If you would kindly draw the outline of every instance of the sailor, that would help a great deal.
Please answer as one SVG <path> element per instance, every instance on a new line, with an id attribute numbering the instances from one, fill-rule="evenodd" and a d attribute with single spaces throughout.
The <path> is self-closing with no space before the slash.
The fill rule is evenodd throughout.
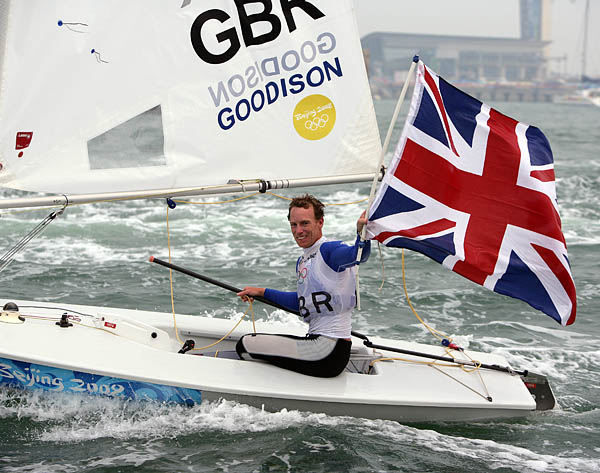
<path id="1" fill-rule="evenodd" d="M 294 239 L 304 251 L 296 263 L 297 292 L 284 292 L 268 288 L 246 287 L 238 294 L 245 302 L 259 296 L 298 312 L 309 325 L 306 337 L 289 335 L 265 334 L 247 334 L 240 339 L 236 346 L 239 358 L 264 360 L 277 366 L 307 375 L 322 377 L 335 377 L 343 371 L 349 361 L 351 345 L 351 316 L 356 303 L 355 265 L 359 246 L 363 246 L 361 264 L 368 259 L 370 252 L 370 241 L 362 242 L 359 236 L 351 247 L 339 241 L 328 241 L 322 234 L 324 219 L 324 205 L 312 195 L 307 194 L 293 199 L 289 205 L 288 218 Z M 357 231 L 360 235 L 366 220 L 364 211 L 357 222 Z"/>

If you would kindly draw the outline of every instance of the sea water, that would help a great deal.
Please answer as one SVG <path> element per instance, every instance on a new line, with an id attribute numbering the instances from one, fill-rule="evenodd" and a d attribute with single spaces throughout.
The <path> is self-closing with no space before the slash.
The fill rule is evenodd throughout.
<path id="1" fill-rule="evenodd" d="M 0 471 L 13 472 L 137 471 L 244 472 L 254 471 L 329 472 L 345 471 L 466 472 L 600 472 L 600 319 L 600 276 L 597 262 L 600 255 L 600 108 L 567 105 L 500 103 L 494 105 L 508 115 L 542 129 L 552 145 L 556 167 L 558 201 L 578 295 L 578 313 L 575 325 L 565 328 L 523 303 L 474 285 L 419 254 L 406 252 L 407 289 L 418 312 L 430 325 L 449 334 L 467 348 L 502 354 L 512 366 L 548 375 L 558 402 L 556 410 L 509 421 L 411 424 L 283 410 L 273 413 L 227 401 L 187 407 L 63 395 L 0 390 Z M 168 271 L 147 262 L 149 255 L 167 259 L 167 207 L 163 199 L 70 207 L 0 275 L 1 297 L 164 311 L 171 311 Z M 287 202 L 269 194 L 232 203 L 214 204 L 224 198 L 193 198 L 213 205 L 180 204 L 168 213 L 172 261 L 236 286 L 263 285 L 284 290 L 294 290 L 294 265 L 298 252 L 285 221 Z M 410 311 L 403 295 L 400 250 L 383 249 L 383 265 L 375 248 L 369 263 L 361 267 L 362 310 L 354 315 L 354 329 L 370 335 L 404 338 L 425 343 L 436 342 Z M 247 307 L 230 293 L 177 273 L 174 280 L 174 303 L 178 313 L 199 314 L 237 320 Z M 352 242 L 356 220 L 365 203 L 326 207 L 325 235 Z M 45 216 L 45 212 L 2 213 L 0 220 L 0 253 L 16 242 Z M 368 196 L 369 184 L 308 189 L 328 204 L 353 202 Z M 257 318 L 281 321 L 285 325 L 302 324 L 291 315 L 256 306 Z M 383 134 L 395 104 L 381 100 L 376 106 Z M 0 197 L 21 197 L 21 192 L 1 190 Z M 277 192 L 285 198 L 303 191 Z M 395 129 L 395 142 L 402 126 L 402 118 Z"/>

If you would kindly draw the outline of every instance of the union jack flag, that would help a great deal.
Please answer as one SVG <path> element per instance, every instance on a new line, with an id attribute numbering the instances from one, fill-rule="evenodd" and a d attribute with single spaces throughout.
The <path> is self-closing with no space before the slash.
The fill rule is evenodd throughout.
<path id="1" fill-rule="evenodd" d="M 407 248 L 420 252 L 459 274 L 498 293 L 520 299 L 565 325 L 574 323 L 576 311 L 576 294 L 556 201 L 552 151 L 546 138 L 538 128 L 524 124 L 504 115 L 453 86 L 419 62 L 414 93 L 408 117 L 392 162 L 369 213 L 367 236 L 388 246 Z"/>

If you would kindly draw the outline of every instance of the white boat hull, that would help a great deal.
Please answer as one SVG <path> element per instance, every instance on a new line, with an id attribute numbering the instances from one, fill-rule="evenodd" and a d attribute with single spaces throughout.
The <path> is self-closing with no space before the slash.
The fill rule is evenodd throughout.
<path id="1" fill-rule="evenodd" d="M 388 419 L 406 422 L 429 421 L 469 421 L 522 416 L 536 409 L 536 403 L 519 375 L 486 369 L 468 370 L 442 362 L 431 365 L 432 360 L 363 347 L 362 340 L 353 338 L 353 359 L 359 364 L 367 365 L 376 357 L 400 357 L 405 361 L 382 361 L 374 363 L 371 374 L 346 371 L 336 378 L 313 378 L 275 367 L 267 363 L 178 353 L 182 343 L 176 339 L 171 314 L 85 306 L 16 301 L 26 319 L 23 323 L 0 323 L 0 384 L 56 392 L 68 392 L 190 404 L 222 398 L 272 410 L 292 409 L 358 417 Z M 215 342 L 232 328 L 234 321 L 196 316 L 177 315 L 177 327 L 181 340 L 193 339 L 197 348 Z M 373 343 L 442 356 L 448 356 L 443 348 L 401 341 L 373 338 Z M 252 323 L 243 323 L 216 347 L 205 351 L 231 350 L 241 335 L 252 331 Z M 494 354 L 469 352 L 470 357 L 486 364 L 507 366 L 506 360 Z M 257 322 L 257 331 L 282 333 L 282 325 Z M 56 325 L 64 310 L 73 326 L 66 327 Z M 47 308 L 25 308 L 42 305 Z"/>

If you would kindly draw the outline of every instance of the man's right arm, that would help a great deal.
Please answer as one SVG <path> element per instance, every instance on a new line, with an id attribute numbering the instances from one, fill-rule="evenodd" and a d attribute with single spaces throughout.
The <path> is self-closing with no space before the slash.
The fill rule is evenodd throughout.
<path id="1" fill-rule="evenodd" d="M 242 300 L 247 301 L 254 297 L 262 297 L 272 302 L 274 302 L 282 306 L 291 310 L 298 311 L 299 309 L 298 297 L 296 292 L 285 292 L 267 288 L 250 287 L 246 287 L 237 294 Z"/>
<path id="2" fill-rule="evenodd" d="M 299 307 L 298 296 L 297 292 L 287 292 L 266 288 L 264 293 L 264 297 L 270 301 L 278 304 L 284 307 L 295 311 L 299 311 Z"/>

